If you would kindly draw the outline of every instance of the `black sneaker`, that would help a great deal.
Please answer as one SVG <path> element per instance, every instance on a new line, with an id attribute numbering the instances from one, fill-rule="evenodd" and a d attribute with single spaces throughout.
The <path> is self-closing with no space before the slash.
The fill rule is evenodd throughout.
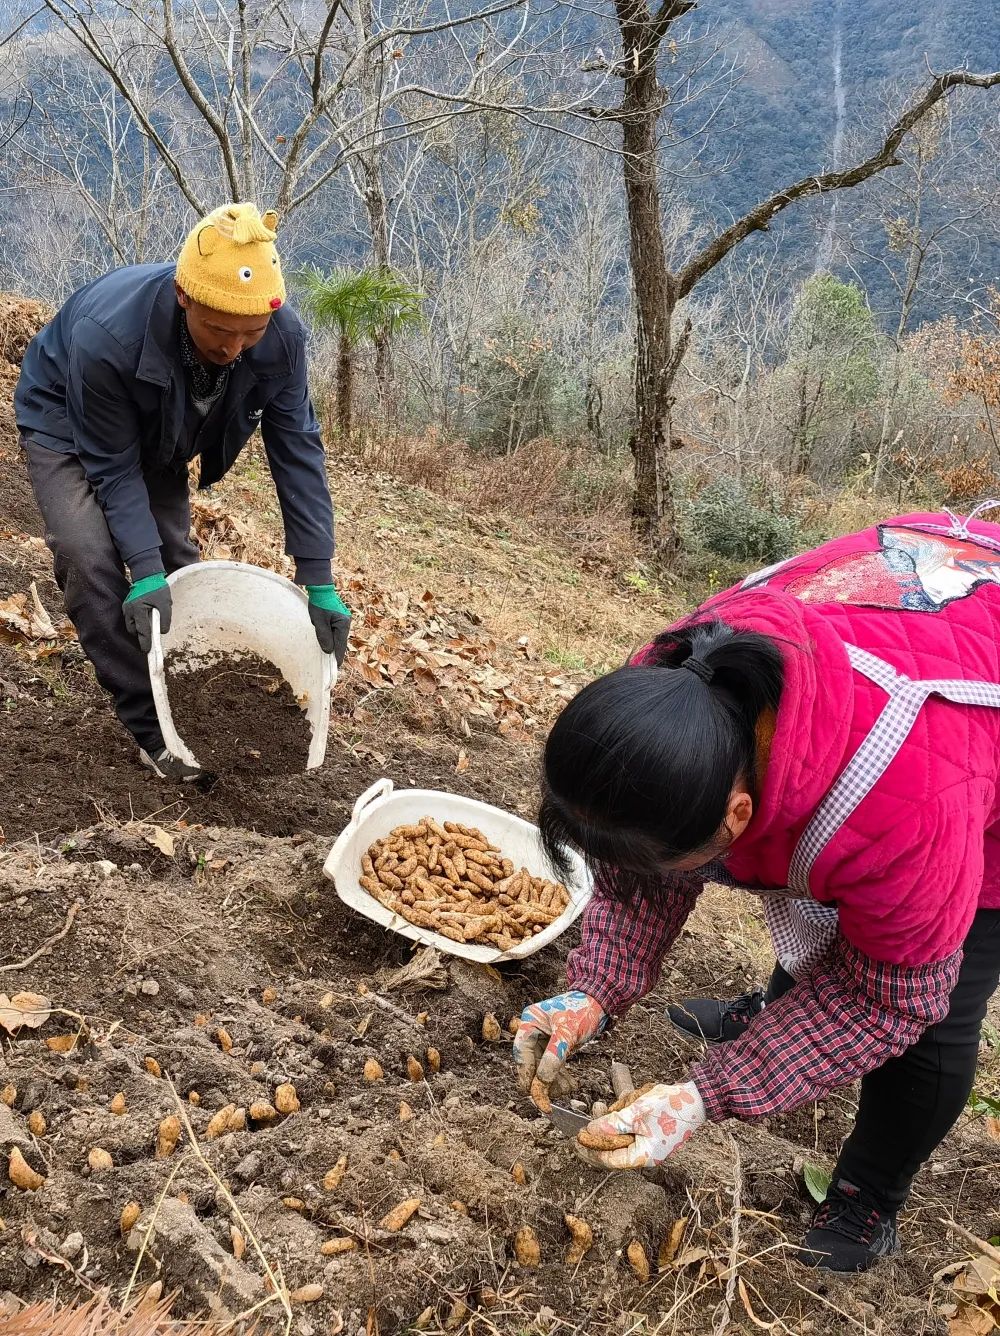
<path id="1" fill-rule="evenodd" d="M 898 1254 L 901 1248 L 895 1213 L 881 1209 L 870 1194 L 844 1179 L 840 1179 L 828 1190 L 825 1200 L 816 1210 L 812 1225 L 805 1238 L 799 1258 L 805 1265 L 845 1273 L 855 1273 L 867 1270 L 880 1260 Z"/>
<path id="2" fill-rule="evenodd" d="M 709 998 L 688 998 L 667 1007 L 667 1013 L 674 1025 L 687 1034 L 711 1042 L 726 1042 L 740 1037 L 751 1020 L 766 1008 L 764 989 L 757 989 L 729 1000 Z"/>
<path id="3" fill-rule="evenodd" d="M 175 782 L 192 782 L 200 778 L 203 773 L 200 767 L 189 765 L 172 754 L 165 748 L 152 755 L 144 749 L 140 748 L 140 763 L 162 779 Z"/>

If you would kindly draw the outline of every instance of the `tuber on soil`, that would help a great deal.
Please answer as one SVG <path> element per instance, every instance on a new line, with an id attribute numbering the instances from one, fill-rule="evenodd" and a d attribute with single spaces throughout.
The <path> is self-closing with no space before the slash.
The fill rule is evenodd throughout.
<path id="1" fill-rule="evenodd" d="M 102 1172 L 113 1168 L 113 1159 L 110 1153 L 106 1150 L 99 1147 L 95 1147 L 88 1153 L 88 1164 L 93 1172 Z"/>
<path id="2" fill-rule="evenodd" d="M 232 1132 L 244 1130 L 246 1126 L 246 1110 L 241 1107 L 237 1107 L 228 1119 L 227 1131 Z"/>
<path id="3" fill-rule="evenodd" d="M 649 1282 L 651 1274 L 650 1263 L 643 1244 L 637 1239 L 633 1239 L 628 1246 L 626 1255 L 630 1266 L 640 1283 L 645 1284 Z"/>
<path id="4" fill-rule="evenodd" d="M 571 900 L 564 886 L 531 875 L 525 868 L 517 869 L 479 830 L 450 822 L 440 823 L 427 816 L 415 825 L 398 827 L 372 845 L 362 857 L 359 884 L 373 898 L 408 921 L 459 942 L 473 942 L 506 951 L 538 933 L 562 916 Z"/>
<path id="5" fill-rule="evenodd" d="M 216 1040 L 223 1053 L 229 1054 L 232 1050 L 233 1046 L 233 1040 L 225 1028 L 220 1027 L 216 1032 Z"/>
<path id="6" fill-rule="evenodd" d="M 487 1013 L 484 1017 L 481 1028 L 481 1032 L 483 1040 L 489 1042 L 499 1042 L 503 1037 L 501 1028 L 497 1019 L 493 1013 Z"/>
<path id="7" fill-rule="evenodd" d="M 275 1091 L 274 1105 L 280 1114 L 287 1115 L 299 1111 L 300 1107 L 300 1102 L 294 1085 L 286 1082 L 278 1086 Z"/>
<path id="8" fill-rule="evenodd" d="M 540 1265 L 540 1247 L 536 1233 L 530 1225 L 523 1225 L 517 1231 L 514 1238 L 514 1250 L 516 1259 L 520 1265 L 528 1267 L 536 1267 Z"/>
<path id="9" fill-rule="evenodd" d="M 342 1181 L 346 1172 L 348 1164 L 348 1157 L 346 1153 L 341 1155 L 335 1165 L 325 1175 L 323 1181 L 324 1190 L 333 1191 L 337 1189 Z"/>
<path id="10" fill-rule="evenodd" d="M 352 1238 L 343 1237 L 325 1241 L 321 1246 L 320 1251 L 323 1256 L 337 1256 L 355 1250 L 356 1246 L 356 1241 Z"/>
<path id="11" fill-rule="evenodd" d="M 417 1211 L 421 1203 L 421 1198 L 408 1198 L 398 1204 L 387 1213 L 379 1223 L 379 1227 L 390 1232 L 396 1232 L 403 1228 Z"/>
<path id="12" fill-rule="evenodd" d="M 279 1116 L 277 1111 L 268 1101 L 256 1101 L 250 1105 L 249 1114 L 250 1120 L 256 1123 L 268 1124 L 276 1121 Z"/>
<path id="13" fill-rule="evenodd" d="M 47 1128 L 46 1120 L 41 1111 L 36 1109 L 31 1112 L 28 1119 L 28 1127 L 30 1132 L 37 1137 L 41 1137 L 45 1135 Z"/>
<path id="14" fill-rule="evenodd" d="M 424 1078 L 424 1070 L 422 1065 L 412 1054 L 407 1057 L 406 1065 L 407 1077 L 414 1083 L 419 1082 Z"/>
<path id="15" fill-rule="evenodd" d="M 293 1303 L 312 1303 L 321 1300 L 324 1294 L 324 1289 L 322 1285 L 315 1283 L 303 1286 L 291 1292 L 288 1299 Z"/>
<path id="16" fill-rule="evenodd" d="M 144 1062 L 145 1070 L 151 1075 L 156 1078 L 162 1077 L 162 1069 L 156 1059 L 152 1057 L 146 1057 Z"/>
<path id="17" fill-rule="evenodd" d="M 384 1075 L 383 1067 L 373 1058 L 369 1058 L 364 1064 L 363 1073 L 363 1077 L 366 1082 L 373 1083 L 377 1082 L 383 1079 Z"/>
<path id="18" fill-rule="evenodd" d="M 680 1218 L 674 1222 L 669 1232 L 661 1241 L 658 1252 L 657 1265 L 659 1271 L 666 1270 L 674 1260 L 680 1247 L 688 1221 L 687 1216 Z"/>
<path id="19" fill-rule="evenodd" d="M 196 1090 L 191 1089 L 188 1093 L 188 1102 L 196 1107 L 200 1106 L 201 1100 L 200 1093 Z"/>
<path id="20" fill-rule="evenodd" d="M 12 1083 L 6 1083 L 0 1092 L 0 1102 L 8 1107 L 12 1107 L 15 1101 L 17 1093 L 16 1088 Z"/>
<path id="21" fill-rule="evenodd" d="M 164 1118 L 159 1124 L 156 1143 L 155 1159 L 165 1159 L 172 1155 L 177 1146 L 181 1130 L 180 1119 L 173 1114 Z"/>
<path id="22" fill-rule="evenodd" d="M 414 1119 L 414 1110 L 406 1101 L 400 1102 L 398 1117 L 400 1122 L 406 1122 Z"/>
<path id="23" fill-rule="evenodd" d="M 522 1162 L 518 1159 L 513 1165 L 511 1169 L 511 1175 L 514 1182 L 520 1186 L 526 1185 L 527 1181 L 526 1171 Z"/>
<path id="24" fill-rule="evenodd" d="M 128 1234 L 136 1223 L 141 1213 L 141 1209 L 140 1204 L 135 1200 L 127 1202 L 121 1213 L 120 1220 L 120 1231 L 123 1236 Z"/>
<path id="25" fill-rule="evenodd" d="M 232 1104 L 227 1104 L 212 1116 L 205 1130 L 204 1135 L 206 1139 L 214 1139 L 220 1136 L 228 1130 L 230 1118 L 236 1111 L 236 1106 Z"/>
<path id="26" fill-rule="evenodd" d="M 42 1187 L 45 1181 L 44 1176 L 38 1173 L 25 1161 L 21 1151 L 15 1146 L 10 1153 L 8 1167 L 8 1176 L 11 1182 L 22 1191 L 35 1191 Z"/>
<path id="27" fill-rule="evenodd" d="M 426 1068 L 433 1074 L 440 1072 L 441 1062 L 441 1055 L 438 1049 L 431 1047 L 426 1050 Z"/>
<path id="28" fill-rule="evenodd" d="M 564 1214 L 564 1221 L 571 1235 L 571 1242 L 567 1249 L 566 1256 L 567 1265 L 575 1265 L 579 1263 L 593 1246 L 594 1240 L 592 1228 L 584 1219 L 570 1214 Z"/>
<path id="29" fill-rule="evenodd" d="M 276 1001 L 278 996 L 277 990 L 270 986 L 264 988 L 262 995 L 262 1001 L 264 1005 L 269 1005 Z"/>
<path id="30" fill-rule="evenodd" d="M 552 1113 L 552 1102 L 548 1091 L 548 1087 L 536 1078 L 532 1080 L 529 1093 L 532 1101 L 543 1113 L 548 1114 Z"/>
<path id="31" fill-rule="evenodd" d="M 234 1258 L 239 1261 L 244 1257 L 246 1249 L 246 1242 L 244 1237 L 240 1230 L 233 1225 L 230 1225 L 230 1235 L 233 1254 Z"/>
<path id="32" fill-rule="evenodd" d="M 469 1216 L 469 1209 L 465 1203 L 457 1199 L 450 1202 L 451 1209 L 465 1216 Z"/>

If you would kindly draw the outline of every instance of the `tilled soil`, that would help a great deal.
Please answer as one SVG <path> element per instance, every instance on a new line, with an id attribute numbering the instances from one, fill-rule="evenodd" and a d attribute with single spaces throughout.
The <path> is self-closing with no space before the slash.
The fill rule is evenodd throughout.
<path id="1" fill-rule="evenodd" d="M 7 854 L 0 869 L 0 956 L 26 958 L 78 909 L 68 936 L 29 967 L 5 974 L 4 988 L 40 991 L 65 1011 L 5 1045 L 3 1079 L 17 1090 L 10 1110 L 0 1104 L 0 1150 L 17 1147 L 46 1183 L 36 1192 L 0 1189 L 8 1245 L 0 1249 L 0 1288 L 26 1298 L 110 1285 L 121 1294 L 138 1262 L 136 1285 L 180 1290 L 179 1311 L 243 1314 L 267 1297 L 264 1258 L 290 1289 L 322 1285 L 320 1300 L 293 1306 L 293 1330 L 307 1336 L 338 1330 L 400 1336 L 428 1309 L 426 1330 L 487 1333 L 711 1331 L 723 1300 L 733 1225 L 734 1146 L 739 1148 L 742 1203 L 738 1252 L 756 1313 L 780 1312 L 795 1332 L 840 1333 L 844 1319 L 828 1306 L 866 1313 L 870 1333 L 934 1332 L 932 1272 L 957 1251 L 936 1221 L 949 1208 L 982 1235 L 1000 1227 L 995 1192 L 1000 1150 L 975 1123 L 953 1135 L 920 1183 L 904 1226 L 910 1254 L 857 1281 L 817 1276 L 789 1260 L 809 1214 L 800 1174 L 803 1158 L 827 1165 L 851 1118 L 850 1095 L 768 1124 L 706 1129 L 661 1172 L 607 1176 L 589 1169 L 515 1088 L 507 1035 L 497 1044 L 481 1038 L 487 1011 L 506 1024 L 526 1003 L 560 988 L 566 941 L 504 973 L 453 962 L 427 985 L 396 991 L 383 976 L 410 957 L 406 943 L 347 911 L 320 872 L 328 841 L 301 837 L 283 840 L 195 825 L 172 830 L 172 854 L 154 848 L 155 825 L 97 826 L 64 847 Z M 732 915 L 722 899 L 706 905 L 675 954 L 664 990 L 648 998 L 575 1064 L 578 1099 L 608 1098 L 610 1059 L 627 1060 L 638 1083 L 682 1068 L 691 1051 L 663 1020 L 662 1001 L 691 985 L 738 983 L 746 958 L 717 927 Z M 181 1100 L 194 1137 L 165 1159 L 156 1158 L 157 1129 Z M 595 1248 L 578 1267 L 566 1266 L 566 1211 L 584 1217 L 595 1231 Z M 249 1111 L 290 1081 L 301 1108 L 270 1122 L 253 1120 Z M 542 1257 L 537 1269 L 516 1264 L 512 1238 L 525 1224 L 536 1231 Z M 246 1127 L 208 1139 L 209 1120 L 228 1104 L 245 1111 Z M 653 1261 L 652 1280 L 640 1284 L 622 1254 L 638 1238 Z M 379 1225 L 391 1207 L 419 1197 L 418 1214 L 396 1234 Z M 688 1221 L 677 1257 L 656 1271 L 657 1249 L 682 1217 Z M 124 1206 L 135 1201 L 142 1215 L 124 1238 L 119 1225 Z M 77 1034 L 74 1052 L 53 1053 L 45 1038 Z M 322 1244 L 347 1237 L 356 1246 L 339 1256 L 324 1256 Z M 95 1146 L 111 1154 L 111 1168 L 93 1169 L 87 1161 Z M 27 1119 L 37 1109 L 46 1119 L 45 1135 L 31 1135 Z M 327 1173 L 347 1156 L 343 1180 L 324 1188 Z M 362 1074 L 370 1058 L 385 1072 L 374 1084 Z M 234 1257 L 233 1228 L 248 1240 L 242 1259 Z M 422 1080 L 406 1074 L 410 1055 L 424 1064 Z M 684 1313 L 677 1327 L 655 1325 L 671 1311 Z M 278 1309 L 267 1309 L 274 1331 L 285 1329 Z M 432 1046 L 442 1054 L 439 1073 L 426 1059 Z M 120 1091 L 127 1110 L 110 1110 Z"/>
<path id="2" fill-rule="evenodd" d="M 166 656 L 167 692 L 176 729 L 203 768 L 209 772 L 230 774 L 285 775 L 304 771 L 308 758 L 312 730 L 299 702 L 276 666 L 256 654 L 216 655 L 208 662 L 177 653 Z"/>

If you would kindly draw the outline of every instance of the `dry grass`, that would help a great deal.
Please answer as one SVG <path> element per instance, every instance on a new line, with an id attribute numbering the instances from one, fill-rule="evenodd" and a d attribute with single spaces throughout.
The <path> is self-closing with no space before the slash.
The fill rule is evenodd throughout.
<path id="1" fill-rule="evenodd" d="M 388 473 L 369 471 L 358 458 L 330 461 L 330 479 L 338 520 L 338 572 L 359 571 L 387 589 L 401 589 L 417 597 L 428 587 L 444 602 L 472 613 L 495 639 L 514 643 L 525 635 L 538 655 L 558 666 L 595 673 L 620 664 L 630 652 L 683 610 L 687 600 L 677 587 L 660 587 L 643 566 L 633 546 L 624 516 L 573 520 L 564 514 L 517 515 L 520 499 L 531 493 L 533 484 L 497 486 L 498 471 L 472 479 L 481 496 L 496 495 L 497 509 L 488 512 Z M 243 536 L 245 559 L 261 559 L 263 544 L 270 565 L 280 556 L 281 522 L 273 487 L 259 446 L 251 447 L 235 470 L 212 491 L 226 511 L 254 515 L 256 533 Z M 518 457 L 495 462 L 514 473 Z"/>

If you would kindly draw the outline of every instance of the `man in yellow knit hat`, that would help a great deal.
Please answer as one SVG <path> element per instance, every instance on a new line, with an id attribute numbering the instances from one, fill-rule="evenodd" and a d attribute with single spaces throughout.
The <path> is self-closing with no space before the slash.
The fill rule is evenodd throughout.
<path id="1" fill-rule="evenodd" d="M 152 608 L 158 609 L 165 630 L 170 622 L 169 572 L 199 559 L 190 535 L 189 463 L 200 456 L 200 487 L 210 486 L 226 473 L 259 427 L 284 521 L 287 553 L 295 559 L 297 580 L 308 590 L 310 612 L 321 647 L 343 661 L 351 619 L 332 582 L 333 520 L 322 442 L 307 387 L 305 328 L 289 308 L 275 241 L 277 217 L 248 204 L 230 204 L 214 211 L 190 232 L 176 264 L 136 266 L 114 271 L 76 292 L 32 343 L 24 358 L 14 401 L 21 440 L 66 607 L 102 686 L 113 696 L 118 717 L 139 745 L 141 761 L 163 779 L 190 780 L 199 774 L 166 751 L 155 715 L 147 667 Z"/>

